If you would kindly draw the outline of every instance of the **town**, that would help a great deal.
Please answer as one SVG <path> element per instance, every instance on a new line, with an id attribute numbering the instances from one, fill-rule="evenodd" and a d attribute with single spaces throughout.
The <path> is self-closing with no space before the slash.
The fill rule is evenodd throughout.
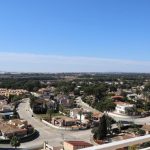
<path id="1" fill-rule="evenodd" d="M 111 74 L 107 73 L 79 73 L 45 74 L 10 74 L 6 73 L 3 79 L 4 74 L 0 74 L 0 117 L 1 115 L 0 124 L 0 146 L 4 148 L 13 147 L 33 149 L 38 150 L 38 149 L 49 150 L 72 150 L 79 149 L 96 145 L 101 145 L 138 137 L 149 135 L 150 131 L 150 74 L 114 73 Z M 117 150 L 124 150 L 128 148 L 138 149 L 139 148 L 145 148 L 150 146 L 149 142 L 122 148 Z"/>

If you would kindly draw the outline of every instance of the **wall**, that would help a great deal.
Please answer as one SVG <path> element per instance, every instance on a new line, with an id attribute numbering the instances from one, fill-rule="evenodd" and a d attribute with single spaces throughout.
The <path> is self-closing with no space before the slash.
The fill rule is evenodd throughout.
<path id="1" fill-rule="evenodd" d="M 74 129 L 70 127 L 71 128 L 67 127 L 59 127 L 52 124 L 42 119 L 42 122 L 46 125 L 51 127 L 54 128 L 62 130 L 76 130 Z"/>

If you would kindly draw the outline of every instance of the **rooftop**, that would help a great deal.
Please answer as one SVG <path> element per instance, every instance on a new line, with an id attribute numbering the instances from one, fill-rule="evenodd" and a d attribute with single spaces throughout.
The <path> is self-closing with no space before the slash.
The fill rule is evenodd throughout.
<path id="1" fill-rule="evenodd" d="M 123 99 L 125 97 L 121 96 L 112 96 L 113 99 Z"/>
<path id="2" fill-rule="evenodd" d="M 126 102 L 116 101 L 118 102 L 113 102 L 117 105 L 128 106 L 130 106 L 128 105 L 132 106 L 134 105 Z"/>

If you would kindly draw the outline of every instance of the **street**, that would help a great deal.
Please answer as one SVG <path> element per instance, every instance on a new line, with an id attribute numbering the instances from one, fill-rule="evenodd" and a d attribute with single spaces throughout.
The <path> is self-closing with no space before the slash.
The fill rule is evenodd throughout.
<path id="1" fill-rule="evenodd" d="M 33 141 L 28 142 L 26 143 L 22 143 L 20 147 L 23 148 L 28 148 L 26 149 L 33 147 L 33 148 L 38 147 L 36 148 L 43 146 L 43 142 L 46 141 L 51 144 L 54 145 L 60 145 L 63 141 L 64 140 L 83 140 L 89 142 L 90 142 L 90 138 L 92 134 L 91 135 L 91 130 L 75 131 L 68 131 L 60 130 L 49 127 L 48 127 L 39 120 L 38 118 L 32 117 L 32 112 L 30 110 L 29 99 L 25 99 L 27 100 L 22 101 L 18 107 L 18 112 L 20 116 L 20 118 L 27 120 L 35 129 L 39 131 L 40 135 L 38 138 Z"/>

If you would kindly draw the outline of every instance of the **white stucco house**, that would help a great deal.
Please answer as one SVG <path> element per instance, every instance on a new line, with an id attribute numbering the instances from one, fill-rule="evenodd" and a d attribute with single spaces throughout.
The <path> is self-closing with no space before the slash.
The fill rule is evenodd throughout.
<path id="1" fill-rule="evenodd" d="M 123 102 L 114 102 L 116 105 L 115 112 L 119 114 L 126 115 L 128 114 L 128 110 L 132 110 L 136 107 L 135 106 L 134 104 L 131 104 Z"/>
<path id="2" fill-rule="evenodd" d="M 70 117 L 76 119 L 77 118 L 77 114 L 81 111 L 83 110 L 80 108 L 74 108 L 70 110 Z"/>

